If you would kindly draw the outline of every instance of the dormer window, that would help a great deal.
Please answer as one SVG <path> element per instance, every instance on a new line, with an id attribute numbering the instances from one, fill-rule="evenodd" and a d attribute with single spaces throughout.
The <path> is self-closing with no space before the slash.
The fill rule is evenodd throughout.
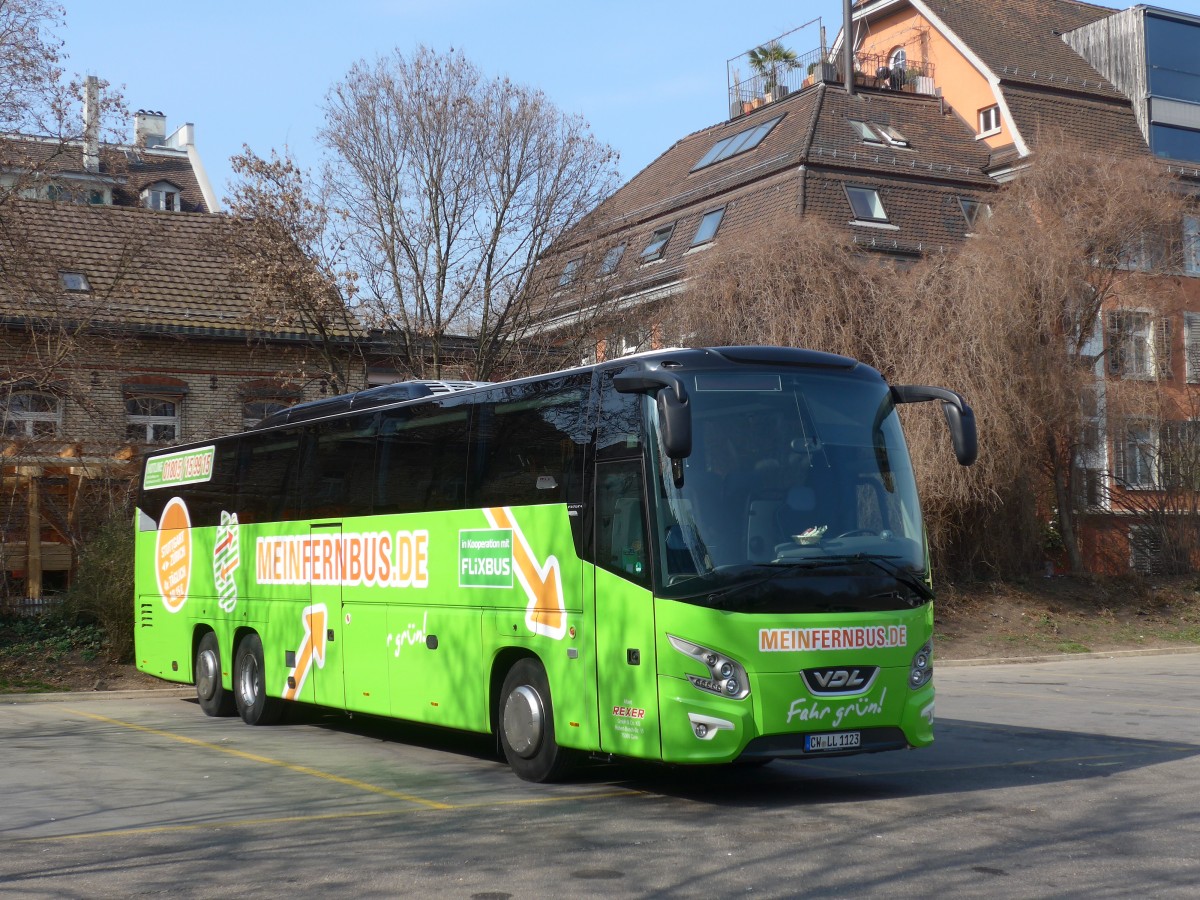
<path id="1" fill-rule="evenodd" d="M 170 182 L 160 181 L 143 189 L 140 196 L 143 206 L 150 209 L 169 211 L 181 211 L 179 187 Z"/>

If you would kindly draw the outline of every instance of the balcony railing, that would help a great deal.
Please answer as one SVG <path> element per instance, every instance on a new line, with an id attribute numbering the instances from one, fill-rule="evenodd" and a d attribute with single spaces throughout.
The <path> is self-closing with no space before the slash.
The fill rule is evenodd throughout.
<path id="1" fill-rule="evenodd" d="M 778 63 L 770 70 L 740 81 L 730 80 L 730 119 L 739 117 L 819 82 L 841 84 L 843 80 L 840 59 L 830 57 L 818 49 L 799 56 L 791 63 Z M 911 62 L 902 67 L 889 67 L 887 58 L 871 54 L 854 54 L 854 76 L 855 86 L 930 95 L 935 94 L 934 64 Z"/>

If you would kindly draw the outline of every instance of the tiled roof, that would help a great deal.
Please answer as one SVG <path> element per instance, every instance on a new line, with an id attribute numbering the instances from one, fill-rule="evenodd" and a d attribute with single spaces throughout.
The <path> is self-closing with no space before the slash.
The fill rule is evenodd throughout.
<path id="1" fill-rule="evenodd" d="M 101 147 L 98 177 L 114 184 L 114 203 L 118 205 L 139 205 L 139 194 L 143 188 L 160 181 L 169 181 L 180 189 L 182 210 L 197 212 L 208 212 L 200 186 L 186 151 L 159 147 L 147 149 L 105 144 Z M 24 138 L 8 136 L 0 138 L 0 167 L 49 175 L 90 176 L 84 168 L 82 145 L 77 141 L 61 141 L 45 138 Z"/>
<path id="2" fill-rule="evenodd" d="M 34 260 L 32 271 L 42 285 L 58 286 L 58 272 L 84 272 L 92 288 L 89 293 L 48 292 L 42 300 L 14 297 L 16 277 L 0 282 L 0 313 L 10 318 L 34 315 L 42 308 L 61 316 L 68 310 L 82 323 L 131 331 L 194 334 L 215 337 L 242 337 L 260 333 L 250 322 L 251 294 L 223 246 L 222 239 L 234 222 L 225 216 L 197 213 L 169 213 L 137 208 L 83 205 L 42 201 L 20 201 L 4 206 L 2 234 L 23 236 L 29 249 L 18 256 Z M 15 257 L 5 246 L 0 251 L 11 260 Z M 274 334 L 280 339 L 300 336 Z"/>
<path id="3" fill-rule="evenodd" d="M 1063 41 L 1062 34 L 1114 14 L 1116 9 L 1068 0 L 927 0 L 927 6 L 1002 82 L 1015 85 L 1050 86 L 1112 98 L 1124 96 Z"/>
<path id="4" fill-rule="evenodd" d="M 562 261 L 573 256 L 567 248 L 600 233 L 601 251 L 624 240 L 628 246 L 615 275 L 626 293 L 679 279 L 698 250 L 690 245 L 703 213 L 722 204 L 727 209 L 717 238 L 718 242 L 780 214 L 805 210 L 848 228 L 852 216 L 840 180 L 889 187 L 897 215 L 904 220 L 902 239 L 906 249 L 946 245 L 962 239 L 962 216 L 956 196 L 985 194 L 996 187 L 984 171 L 991 154 L 958 119 L 944 114 L 936 99 L 886 91 L 863 90 L 850 97 L 842 88 L 818 85 L 733 121 L 706 128 L 679 141 L 592 213 L 591 229 L 578 229 L 557 247 Z M 756 148 L 693 172 L 692 167 L 719 141 L 780 116 L 779 122 Z M 932 183 L 951 198 L 957 219 L 957 233 L 935 217 L 927 221 L 915 213 L 922 202 L 918 196 Z M 864 143 L 849 120 L 894 127 L 909 142 L 909 148 Z M 657 229 L 675 223 L 675 230 L 661 260 L 642 264 L 639 255 Z M 880 233 L 863 230 L 869 239 Z"/>
<path id="5" fill-rule="evenodd" d="M 1039 88 L 1008 86 L 1004 91 L 1006 102 L 1022 137 L 1035 149 L 1041 138 L 1060 139 L 1065 132 L 1072 142 L 1087 150 L 1123 155 L 1145 155 L 1148 150 L 1129 102 L 1065 95 Z"/>

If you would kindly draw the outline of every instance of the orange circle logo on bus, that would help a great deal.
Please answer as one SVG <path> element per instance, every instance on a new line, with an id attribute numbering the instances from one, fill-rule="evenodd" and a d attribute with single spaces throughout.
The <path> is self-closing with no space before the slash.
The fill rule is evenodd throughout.
<path id="1" fill-rule="evenodd" d="M 192 564 L 192 545 L 190 529 L 190 518 L 185 503 L 179 497 L 173 497 L 167 504 L 162 515 L 156 543 L 155 565 L 157 582 L 165 606 L 169 612 L 178 612 L 187 600 Z"/>

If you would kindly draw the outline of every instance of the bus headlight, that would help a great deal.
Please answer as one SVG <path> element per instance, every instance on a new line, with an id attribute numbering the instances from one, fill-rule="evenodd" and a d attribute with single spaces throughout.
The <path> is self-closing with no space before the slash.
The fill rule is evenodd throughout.
<path id="1" fill-rule="evenodd" d="M 748 675 L 741 664 L 712 650 L 668 634 L 668 639 L 675 649 L 704 666 L 708 671 L 708 677 L 688 674 L 687 679 L 699 690 L 733 699 L 745 699 L 750 693 Z"/>
<path id="2" fill-rule="evenodd" d="M 919 689 L 928 683 L 932 677 L 933 671 L 933 647 L 931 638 L 914 656 L 910 665 L 910 689 Z"/>

